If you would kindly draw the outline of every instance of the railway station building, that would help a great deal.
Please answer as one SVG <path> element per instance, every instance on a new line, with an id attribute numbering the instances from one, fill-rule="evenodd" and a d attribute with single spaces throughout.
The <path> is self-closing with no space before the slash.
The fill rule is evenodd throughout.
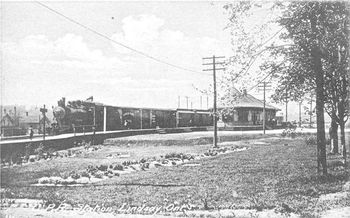
<path id="1" fill-rule="evenodd" d="M 218 111 L 220 115 L 219 123 L 220 122 L 226 127 L 232 127 L 243 126 L 241 127 L 250 126 L 262 126 L 263 122 L 263 112 L 264 104 L 262 100 L 260 100 L 249 94 L 245 90 L 242 92 L 237 91 L 239 90 L 234 89 L 230 94 L 235 97 L 233 97 L 230 102 L 225 104 L 218 107 Z M 276 112 L 281 110 L 269 104 L 265 104 L 265 108 L 266 114 L 265 119 L 267 127 L 274 127 L 276 124 Z"/>

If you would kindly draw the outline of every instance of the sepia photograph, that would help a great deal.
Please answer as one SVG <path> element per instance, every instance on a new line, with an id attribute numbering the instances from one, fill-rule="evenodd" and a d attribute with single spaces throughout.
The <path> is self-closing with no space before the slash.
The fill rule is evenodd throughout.
<path id="1" fill-rule="evenodd" d="M 88 1 L 8 1 L 0 1 L 0 128 L 0 218 L 115 218 L 164 218 L 181 217 L 204 218 L 350 218 L 350 1 L 263 1 L 177 0 L 155 1 L 132 0 Z"/>

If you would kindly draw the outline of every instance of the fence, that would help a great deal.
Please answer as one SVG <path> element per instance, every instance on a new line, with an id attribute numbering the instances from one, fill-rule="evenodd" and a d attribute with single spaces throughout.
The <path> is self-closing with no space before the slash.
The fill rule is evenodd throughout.
<path id="1" fill-rule="evenodd" d="M 1 127 L 1 136 L 4 137 L 13 136 L 17 136 L 26 135 L 27 132 L 26 129 L 21 128 L 17 127 L 12 128 L 6 127 Z"/>

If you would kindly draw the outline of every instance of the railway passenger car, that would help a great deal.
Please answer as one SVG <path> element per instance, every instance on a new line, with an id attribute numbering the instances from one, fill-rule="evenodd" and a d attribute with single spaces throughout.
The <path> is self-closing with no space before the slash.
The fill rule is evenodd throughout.
<path id="1" fill-rule="evenodd" d="M 180 127 L 186 127 L 205 126 L 211 126 L 212 124 L 212 117 L 209 111 L 207 110 L 201 110 L 181 109 L 177 109 L 177 118 L 178 116 L 177 122 L 178 122 L 177 126 Z"/>
<path id="2" fill-rule="evenodd" d="M 77 130 L 77 129 L 93 127 L 97 131 L 108 131 L 128 129 L 143 129 L 166 128 L 189 127 L 212 126 L 212 116 L 209 110 L 172 109 L 144 108 L 110 106 L 90 101 L 71 101 L 66 104 L 64 97 L 58 102 L 58 106 L 54 110 L 54 116 L 60 129 L 60 132 L 72 132 Z"/>

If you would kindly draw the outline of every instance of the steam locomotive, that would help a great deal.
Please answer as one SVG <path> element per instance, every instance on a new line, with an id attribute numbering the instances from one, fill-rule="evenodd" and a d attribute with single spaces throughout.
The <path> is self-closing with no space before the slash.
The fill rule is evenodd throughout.
<path id="1" fill-rule="evenodd" d="M 92 98 L 84 101 L 78 100 L 74 101 L 70 101 L 66 104 L 65 98 L 58 101 L 58 106 L 53 109 L 53 113 L 60 133 L 67 133 L 75 131 L 80 128 L 90 128 L 96 131 L 108 131 L 128 129 L 142 129 L 165 128 L 192 127 L 212 126 L 212 115 L 209 110 L 176 109 L 137 108 L 133 107 L 124 107 L 104 105 L 100 103 L 94 102 Z"/>

